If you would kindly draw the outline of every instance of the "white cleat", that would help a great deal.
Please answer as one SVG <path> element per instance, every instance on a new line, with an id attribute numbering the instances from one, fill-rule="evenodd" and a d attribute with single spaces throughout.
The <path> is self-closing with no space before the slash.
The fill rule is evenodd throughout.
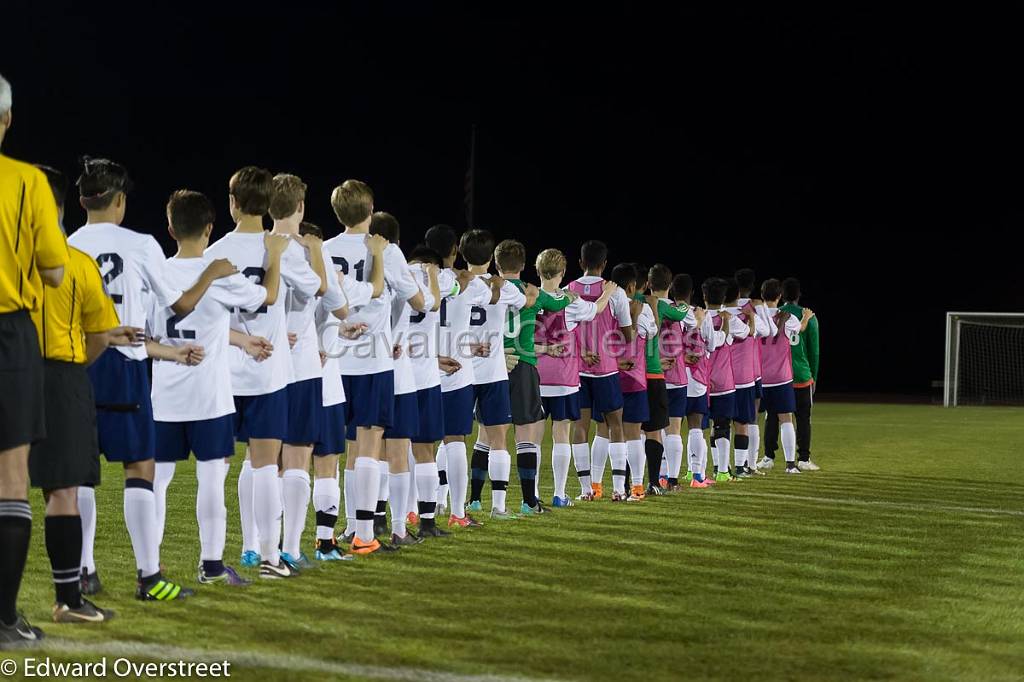
<path id="1" fill-rule="evenodd" d="M 787 466 L 785 470 L 785 474 L 800 474 L 802 473 L 800 468 L 791 464 L 787 463 Z"/>
<path id="2" fill-rule="evenodd" d="M 820 467 L 810 460 L 805 461 L 799 461 L 796 466 L 802 471 L 819 471 Z"/>
<path id="3" fill-rule="evenodd" d="M 774 459 L 763 457 L 756 465 L 757 470 L 771 470 L 774 466 Z"/>

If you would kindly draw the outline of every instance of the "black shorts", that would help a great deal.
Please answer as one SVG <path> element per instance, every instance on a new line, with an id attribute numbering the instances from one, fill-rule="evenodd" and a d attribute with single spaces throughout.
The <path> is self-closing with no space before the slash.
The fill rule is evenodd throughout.
<path id="1" fill-rule="evenodd" d="M 526 425 L 545 420 L 545 416 L 540 391 L 540 382 L 538 369 L 533 365 L 522 361 L 509 372 L 509 387 L 513 424 L 518 425 Z"/>
<path id="2" fill-rule="evenodd" d="M 94 396 L 92 386 L 84 365 L 48 360 L 44 362 L 45 403 L 47 438 L 33 445 L 29 460 L 29 474 L 32 487 L 50 490 L 86 485 L 96 486 L 100 480 L 100 466 Z"/>
<path id="3" fill-rule="evenodd" d="M 668 393 L 665 380 L 661 378 L 647 378 L 647 393 L 649 409 L 649 418 L 642 425 L 642 431 L 647 432 L 659 431 L 669 426 L 669 406 Z"/>
<path id="4" fill-rule="evenodd" d="M 36 442 L 45 437 L 43 383 L 43 366 L 37 332 L 27 311 L 0 314 L 0 451 Z"/>

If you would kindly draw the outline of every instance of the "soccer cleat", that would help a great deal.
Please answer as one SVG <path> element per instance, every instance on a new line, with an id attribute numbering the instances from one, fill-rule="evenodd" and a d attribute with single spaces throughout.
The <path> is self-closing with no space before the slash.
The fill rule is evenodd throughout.
<path id="1" fill-rule="evenodd" d="M 756 465 L 752 466 L 748 465 L 746 467 L 747 472 L 752 476 L 766 476 L 767 474 L 766 472 L 756 467 Z"/>
<path id="2" fill-rule="evenodd" d="M 665 477 L 660 477 L 658 483 L 658 484 L 662 489 L 666 489 L 670 488 L 668 479 Z"/>
<path id="3" fill-rule="evenodd" d="M 567 496 L 563 497 L 559 497 L 555 496 L 552 499 L 551 507 L 556 508 L 565 508 L 574 506 L 572 500 Z"/>
<path id="4" fill-rule="evenodd" d="M 98 607 L 88 600 L 83 598 L 80 607 L 72 608 L 66 604 L 57 602 L 53 607 L 52 614 L 54 623 L 99 623 L 108 621 L 114 618 L 114 611 L 106 610 Z"/>
<path id="5" fill-rule="evenodd" d="M 690 481 L 689 487 L 695 489 L 702 489 L 710 487 L 710 482 L 706 481 L 699 481 L 695 479 Z"/>
<path id="6" fill-rule="evenodd" d="M 354 559 L 353 555 L 345 554 L 334 539 L 316 539 L 315 559 L 322 562 L 331 561 L 350 561 Z"/>
<path id="7" fill-rule="evenodd" d="M 683 480 L 687 482 L 689 482 L 695 480 L 693 471 L 688 471 L 685 476 Z"/>
<path id="8" fill-rule="evenodd" d="M 547 512 L 547 509 L 542 506 L 538 499 L 538 502 L 536 506 L 531 507 L 527 502 L 523 501 L 520 508 L 520 514 L 524 516 L 528 516 L 542 514 Z"/>
<path id="9" fill-rule="evenodd" d="M 0 622 L 0 650 L 6 650 L 31 647 L 36 645 L 44 638 L 44 634 L 40 629 L 30 625 L 23 615 L 18 613 L 16 622 L 9 626 Z M 5 677 L 7 668 L 5 667 Z"/>
<path id="10" fill-rule="evenodd" d="M 195 591 L 165 579 L 158 573 L 144 582 L 140 577 L 137 582 L 136 599 L 143 601 L 168 601 L 184 599 L 195 595 Z"/>
<path id="11" fill-rule="evenodd" d="M 797 467 L 802 471 L 819 471 L 820 467 L 810 460 L 802 460 L 797 462 Z"/>
<path id="12" fill-rule="evenodd" d="M 201 564 L 199 568 L 198 581 L 201 584 L 214 584 L 221 583 L 230 586 L 235 586 L 242 587 L 250 585 L 251 581 L 240 576 L 235 569 L 229 566 L 224 566 L 224 571 L 218 575 L 208 575 Z"/>
<path id="13" fill-rule="evenodd" d="M 593 491 L 589 492 L 584 492 L 579 495 L 576 499 L 578 501 L 592 501 L 596 499 L 594 495 Z"/>
<path id="14" fill-rule="evenodd" d="M 435 517 L 442 518 L 448 513 L 448 505 L 444 503 L 436 503 L 435 513 Z"/>
<path id="15" fill-rule="evenodd" d="M 465 510 L 467 512 L 482 512 L 483 510 L 481 502 L 478 500 L 470 502 L 466 507 Z"/>
<path id="16" fill-rule="evenodd" d="M 716 473 L 714 479 L 716 483 L 727 482 L 734 482 L 738 480 L 731 474 L 727 471 Z"/>
<path id="17" fill-rule="evenodd" d="M 261 558 L 258 552 L 250 550 L 241 553 L 240 563 L 244 567 L 251 568 L 258 567 L 261 562 Z"/>
<path id="18" fill-rule="evenodd" d="M 259 571 L 259 577 L 262 579 L 288 579 L 298 577 L 300 574 L 296 568 L 282 557 L 276 565 L 272 564 L 268 560 L 261 561 Z"/>
<path id="19" fill-rule="evenodd" d="M 506 521 L 515 520 L 518 518 L 514 513 L 507 511 L 500 511 L 496 509 L 491 509 L 490 519 L 500 521 Z"/>
<path id="20" fill-rule="evenodd" d="M 411 511 L 407 513 L 406 520 L 407 525 L 417 525 L 419 522 L 419 518 L 416 512 Z"/>
<path id="21" fill-rule="evenodd" d="M 453 515 L 449 517 L 448 523 L 448 527 L 459 526 L 459 527 L 468 528 L 482 527 L 483 524 L 477 521 L 467 514 L 464 517 L 460 518 Z"/>
<path id="22" fill-rule="evenodd" d="M 90 596 L 100 593 L 102 590 L 102 585 L 97 572 L 89 573 L 83 567 L 80 580 L 80 590 L 83 595 Z"/>
<path id="23" fill-rule="evenodd" d="M 617 502 L 626 501 L 627 498 L 625 492 L 621 493 L 616 491 L 613 491 L 611 499 L 612 502 Z"/>
<path id="24" fill-rule="evenodd" d="M 286 553 L 281 552 L 281 559 L 300 571 L 311 569 L 315 566 L 304 553 L 300 552 L 298 558 Z"/>
<path id="25" fill-rule="evenodd" d="M 753 475 L 749 471 L 745 466 L 737 466 L 735 472 L 735 477 L 740 478 L 749 478 Z"/>
<path id="26" fill-rule="evenodd" d="M 603 499 L 603 483 L 592 483 L 592 499 L 594 500 Z"/>
<path id="27" fill-rule="evenodd" d="M 759 470 L 771 470 L 774 466 L 774 459 L 764 456 L 761 460 L 757 462 L 756 467 Z"/>
<path id="28" fill-rule="evenodd" d="M 373 532 L 375 537 L 387 537 L 389 534 L 389 530 L 387 524 L 387 520 L 385 515 L 374 515 Z"/>
<path id="29" fill-rule="evenodd" d="M 361 555 L 366 555 L 378 552 L 384 554 L 400 551 L 398 547 L 386 543 L 382 543 L 376 538 L 369 543 L 365 543 L 355 537 L 351 546 L 351 550 L 352 554 Z"/>
<path id="30" fill-rule="evenodd" d="M 644 494 L 651 496 L 660 496 L 664 495 L 664 488 L 668 488 L 666 479 L 666 486 L 661 486 L 649 485 L 646 490 Z"/>
<path id="31" fill-rule="evenodd" d="M 396 534 L 392 534 L 390 544 L 395 547 L 412 546 L 423 542 L 423 538 L 418 536 L 411 532 L 407 532 L 405 536 L 399 536 Z"/>
<path id="32" fill-rule="evenodd" d="M 346 533 L 339 537 L 336 544 L 341 545 L 351 545 L 351 544 L 355 538 L 355 532 Z"/>
<path id="33" fill-rule="evenodd" d="M 787 474 L 798 474 L 802 473 L 801 469 L 797 466 L 791 465 L 787 465 L 785 472 Z"/>
<path id="34" fill-rule="evenodd" d="M 434 524 L 430 524 L 429 526 L 420 529 L 420 535 L 421 539 L 425 540 L 429 538 L 441 538 L 448 537 L 452 534 L 439 528 Z"/>
<path id="35" fill-rule="evenodd" d="M 646 496 L 643 485 L 641 484 L 631 486 L 630 493 L 626 500 L 628 502 L 639 502 L 644 500 Z"/>

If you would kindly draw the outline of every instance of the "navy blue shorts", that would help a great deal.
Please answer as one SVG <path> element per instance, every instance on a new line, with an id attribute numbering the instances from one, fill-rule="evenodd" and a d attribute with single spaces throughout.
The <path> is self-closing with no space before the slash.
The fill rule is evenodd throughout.
<path id="1" fill-rule="evenodd" d="M 564 421 L 576 421 L 580 419 L 580 392 L 577 391 L 570 394 L 562 396 L 542 397 L 543 408 L 545 413 L 549 416 L 553 422 Z"/>
<path id="2" fill-rule="evenodd" d="M 416 443 L 434 443 L 443 439 L 446 423 L 443 406 L 442 392 L 440 386 L 417 390 L 418 418 L 418 431 L 411 440 Z"/>
<path id="3" fill-rule="evenodd" d="M 670 418 L 685 418 L 687 415 L 687 387 L 676 388 L 668 389 L 668 396 L 669 414 Z"/>
<path id="4" fill-rule="evenodd" d="M 322 414 L 323 391 L 321 378 L 313 378 L 306 380 L 292 383 L 287 386 L 288 402 L 288 419 L 287 432 L 284 442 L 295 445 L 302 444 L 312 444 L 318 441 L 320 435 Z"/>
<path id="5" fill-rule="evenodd" d="M 741 424 L 749 424 L 756 423 L 757 419 L 756 408 L 756 386 L 736 389 L 733 416 L 733 420 Z"/>
<path id="6" fill-rule="evenodd" d="M 757 399 L 762 399 L 764 396 L 764 390 L 762 382 L 760 378 L 755 381 L 755 391 L 756 391 L 755 395 Z"/>
<path id="7" fill-rule="evenodd" d="M 286 387 L 269 394 L 253 396 L 234 396 L 235 410 L 234 421 L 235 439 L 240 442 L 248 442 L 250 438 L 284 440 L 288 430 L 288 391 Z"/>
<path id="8" fill-rule="evenodd" d="M 384 439 L 412 439 L 419 431 L 419 409 L 417 393 L 413 392 L 394 396 L 394 412 L 391 426 L 384 430 Z"/>
<path id="9" fill-rule="evenodd" d="M 631 392 L 623 394 L 623 423 L 635 423 L 642 424 L 648 421 L 650 417 L 649 401 L 647 391 L 641 391 Z"/>
<path id="10" fill-rule="evenodd" d="M 156 462 L 175 462 L 187 459 L 191 451 L 198 461 L 209 461 L 229 457 L 234 454 L 234 415 L 230 414 L 205 420 L 186 422 L 155 422 L 155 429 L 157 438 L 156 451 Z"/>
<path id="11" fill-rule="evenodd" d="M 764 388 L 764 396 L 761 403 L 761 410 L 776 415 L 780 414 L 795 413 L 796 409 L 795 391 L 792 382 L 783 385 Z"/>
<path id="12" fill-rule="evenodd" d="M 614 374 L 603 377 L 594 377 L 580 376 L 580 396 L 579 400 L 581 409 L 590 409 L 593 415 L 601 415 L 624 408 L 624 399 L 618 374 Z"/>
<path id="13" fill-rule="evenodd" d="M 465 436 L 472 434 L 473 424 L 475 395 L 474 386 L 468 385 L 456 390 L 442 393 L 443 412 L 445 436 Z"/>
<path id="14" fill-rule="evenodd" d="M 474 385 L 474 390 L 476 402 L 476 413 L 477 419 L 483 426 L 494 426 L 512 423 L 512 417 L 511 404 L 508 379 L 495 382 Z"/>
<path id="15" fill-rule="evenodd" d="M 709 412 L 709 397 L 707 393 L 703 395 L 694 397 L 686 396 L 685 413 L 687 415 L 696 414 L 707 415 Z"/>
<path id="16" fill-rule="evenodd" d="M 394 418 L 394 374 L 393 369 L 378 373 L 365 375 L 342 375 L 343 386 L 347 401 L 346 407 L 347 440 L 356 440 L 356 428 L 380 427 L 387 428 L 391 426 Z"/>
<path id="17" fill-rule="evenodd" d="M 709 414 L 712 419 L 732 420 L 736 413 L 736 391 L 716 396 L 711 396 L 709 402 Z"/>
<path id="18" fill-rule="evenodd" d="M 314 445 L 313 456 L 319 456 L 341 454 L 345 453 L 346 439 L 346 430 L 345 425 L 346 407 L 345 403 L 340 403 L 327 407 L 321 407 L 321 425 L 319 439 Z"/>
<path id="19" fill-rule="evenodd" d="M 96 403 L 98 444 L 100 452 L 110 461 L 129 463 L 154 459 L 156 452 L 156 439 L 149 380 L 146 362 L 130 359 L 114 348 L 108 348 L 87 370 L 92 384 Z"/>

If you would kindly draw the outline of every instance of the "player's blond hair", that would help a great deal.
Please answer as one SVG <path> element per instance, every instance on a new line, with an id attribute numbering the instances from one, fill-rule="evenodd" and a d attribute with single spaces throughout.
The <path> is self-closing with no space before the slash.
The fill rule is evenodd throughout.
<path id="1" fill-rule="evenodd" d="M 370 217 L 373 207 L 373 192 L 367 184 L 350 178 L 333 190 L 331 198 L 332 207 L 338 220 L 347 227 L 352 227 L 361 223 Z"/>
<path id="2" fill-rule="evenodd" d="M 537 257 L 535 266 L 540 277 L 544 279 L 552 279 L 560 275 L 564 274 L 567 264 L 567 260 L 564 254 L 560 250 L 553 248 L 549 248 L 542 251 Z"/>
<path id="3" fill-rule="evenodd" d="M 307 186 L 297 175 L 283 173 L 273 176 L 273 189 L 269 209 L 270 216 L 277 221 L 293 215 L 298 211 L 299 204 L 305 200 Z"/>

